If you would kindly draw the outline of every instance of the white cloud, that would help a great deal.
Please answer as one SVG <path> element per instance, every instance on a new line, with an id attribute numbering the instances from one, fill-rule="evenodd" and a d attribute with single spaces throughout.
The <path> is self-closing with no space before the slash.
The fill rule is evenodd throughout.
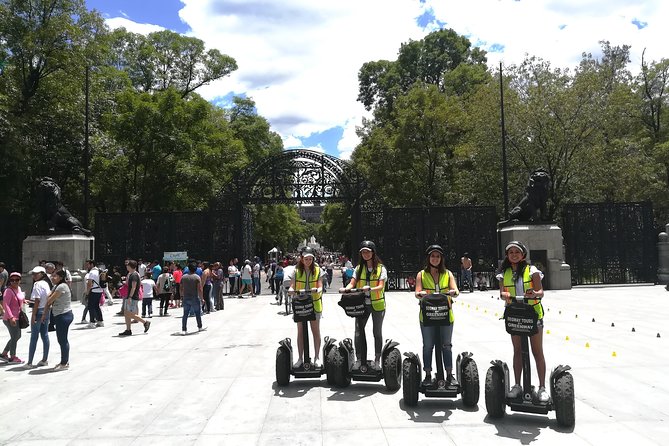
<path id="1" fill-rule="evenodd" d="M 301 147 L 300 138 L 338 126 L 346 128 L 338 146 L 341 157 L 348 158 L 358 142 L 355 126 L 360 124 L 365 111 L 357 100 L 358 88 L 357 73 L 364 62 L 385 59 L 394 60 L 402 43 L 423 38 L 429 32 L 420 28 L 414 20 L 430 7 L 439 20 L 487 50 L 495 44 L 505 47 L 502 53 L 488 52 L 489 66 L 496 70 L 500 59 L 507 65 L 520 63 L 527 54 L 538 56 L 559 67 L 575 67 L 584 51 L 598 55 L 600 40 L 609 40 L 613 45 L 632 44 L 632 68 L 639 65 L 641 52 L 647 47 L 646 59 L 659 59 L 666 55 L 663 46 L 669 37 L 664 21 L 669 15 L 669 2 L 622 0 L 471 0 L 467 2 L 452 0 L 394 0 L 344 0 L 328 2 L 304 0 L 183 0 L 184 6 L 178 14 L 191 29 L 190 34 L 238 60 L 239 69 L 231 75 L 199 90 L 208 100 L 232 92 L 243 93 L 255 100 L 259 113 L 269 120 L 274 130 L 281 134 L 287 147 Z M 114 18 L 107 21 L 110 25 L 121 23 L 133 31 L 163 29 L 143 24 L 134 29 L 128 19 Z M 641 31 L 631 22 L 635 19 L 648 24 Z"/>
<path id="2" fill-rule="evenodd" d="M 128 31 L 140 34 L 146 35 L 152 32 L 161 31 L 165 29 L 161 26 L 157 25 L 143 23 L 138 23 L 128 19 L 125 13 L 121 12 L 125 17 L 118 17 L 110 18 L 106 19 L 106 23 L 110 28 L 114 29 L 122 27 L 126 28 Z"/>

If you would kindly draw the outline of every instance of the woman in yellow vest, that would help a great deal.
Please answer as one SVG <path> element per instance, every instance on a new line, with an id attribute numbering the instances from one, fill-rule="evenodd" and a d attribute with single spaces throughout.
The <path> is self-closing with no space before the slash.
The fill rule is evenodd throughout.
<path id="1" fill-rule="evenodd" d="M 423 341 L 423 367 L 425 374 L 424 384 L 429 385 L 432 381 L 431 373 L 432 369 L 432 356 L 433 348 L 441 348 L 443 361 L 447 376 L 447 382 L 457 386 L 457 382 L 452 373 L 452 358 L 451 341 L 454 321 L 451 296 L 458 296 L 459 292 L 454 275 L 445 267 L 445 256 L 442 247 L 438 245 L 432 245 L 426 249 L 426 266 L 416 275 L 415 296 L 419 300 L 429 294 L 440 293 L 448 296 L 450 324 L 445 326 L 424 326 L 422 322 L 423 318 L 422 310 L 419 314 L 420 325 Z M 436 346 L 439 333 L 441 337 L 442 346 Z"/>
<path id="2" fill-rule="evenodd" d="M 369 297 L 365 298 L 366 314 L 355 319 L 355 332 L 354 341 L 357 360 L 352 369 L 359 369 L 362 359 L 361 354 L 366 345 L 365 327 L 371 313 L 373 324 L 373 332 L 375 343 L 375 359 L 371 369 L 381 370 L 380 360 L 382 352 L 383 343 L 382 326 L 385 313 L 385 285 L 387 278 L 387 272 L 376 252 L 376 245 L 370 241 L 363 241 L 360 246 L 358 265 L 352 278 L 347 286 L 339 290 L 341 294 L 349 289 L 358 287 L 369 292 Z"/>
<path id="3" fill-rule="evenodd" d="M 545 388 L 545 379 L 546 365 L 543 350 L 543 308 L 540 300 L 531 299 L 531 297 L 543 298 L 544 292 L 542 284 L 543 273 L 534 266 L 527 264 L 526 259 L 529 249 L 520 241 L 510 241 L 504 250 L 506 254 L 497 277 L 500 282 L 500 296 L 509 304 L 514 297 L 523 295 L 529 298 L 526 302 L 533 306 L 538 316 L 539 331 L 534 335 L 530 337 L 530 343 L 535 362 L 540 384 L 538 397 L 541 402 L 549 401 L 549 395 Z M 522 392 L 522 388 L 520 384 L 522 368 L 521 336 L 511 336 L 514 349 L 513 369 L 514 369 L 515 384 L 509 392 L 509 398 L 518 398 Z"/>
<path id="4" fill-rule="evenodd" d="M 316 315 L 316 319 L 310 322 L 311 329 L 313 336 L 315 352 L 313 363 L 315 367 L 320 367 L 319 358 L 321 342 L 320 329 L 320 320 L 322 313 L 322 280 L 320 268 L 315 262 L 313 249 L 308 247 L 303 250 L 298 263 L 295 268 L 294 274 L 291 280 L 290 292 L 306 289 L 312 291 L 311 297 L 314 303 L 314 308 Z M 303 364 L 303 331 L 302 322 L 297 322 L 298 360 L 293 367 L 298 368 Z"/>

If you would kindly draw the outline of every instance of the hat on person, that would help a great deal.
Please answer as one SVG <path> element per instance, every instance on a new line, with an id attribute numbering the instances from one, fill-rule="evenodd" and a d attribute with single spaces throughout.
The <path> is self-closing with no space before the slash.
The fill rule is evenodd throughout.
<path id="1" fill-rule="evenodd" d="M 376 249 L 376 248 L 375 244 L 372 241 L 366 240 L 362 242 L 360 246 L 359 252 L 361 252 L 364 250 L 372 251 L 373 253 Z"/>
<path id="2" fill-rule="evenodd" d="M 18 277 L 20 280 L 22 276 L 21 273 L 17 272 L 13 272 L 9 275 L 10 279 L 12 277 Z"/>
<path id="3" fill-rule="evenodd" d="M 40 266 L 35 266 L 30 272 L 31 274 L 40 273 L 46 274 L 46 271 L 44 267 Z"/>
<path id="4" fill-rule="evenodd" d="M 306 247 L 302 252 L 301 254 L 303 258 L 305 257 L 309 257 L 309 256 L 313 258 L 315 257 L 313 249 L 310 247 Z"/>
<path id="5" fill-rule="evenodd" d="M 521 251 L 524 256 L 526 256 L 528 252 L 527 248 L 522 242 L 518 241 L 512 241 L 507 244 L 507 245 L 505 249 L 505 253 L 507 253 L 511 247 L 515 247 Z"/>

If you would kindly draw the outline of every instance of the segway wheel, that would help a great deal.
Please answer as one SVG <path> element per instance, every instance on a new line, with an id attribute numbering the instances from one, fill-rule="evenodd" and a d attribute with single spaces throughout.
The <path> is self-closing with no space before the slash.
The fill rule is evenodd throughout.
<path id="1" fill-rule="evenodd" d="M 418 403 L 418 399 L 420 376 L 418 366 L 407 358 L 403 360 L 402 366 L 403 380 L 403 396 L 404 404 L 408 407 L 415 407 Z"/>
<path id="2" fill-rule="evenodd" d="M 553 398 L 557 421 L 560 426 L 567 427 L 573 427 L 575 424 L 575 402 L 574 385 L 573 376 L 567 372 L 557 378 L 554 386 L 555 394 Z"/>
<path id="3" fill-rule="evenodd" d="M 462 387 L 462 399 L 464 407 L 476 407 L 478 403 L 480 394 L 479 375 L 476 362 L 472 359 L 466 361 L 461 371 L 462 381 L 461 383 Z"/>
<path id="4" fill-rule="evenodd" d="M 334 369 L 334 382 L 335 386 L 342 388 L 350 386 L 351 380 L 350 376 L 348 372 L 348 361 L 346 356 L 341 352 L 341 348 L 334 348 L 331 352 L 333 353 L 332 360 L 332 366 Z"/>
<path id="5" fill-rule="evenodd" d="M 387 390 L 394 392 L 400 389 L 402 378 L 402 363 L 400 351 L 396 348 L 393 348 L 388 354 L 385 359 L 383 365 L 384 382 Z"/>
<path id="6" fill-rule="evenodd" d="M 326 377 L 328 385 L 332 386 L 336 385 L 336 377 L 335 375 L 336 371 L 334 363 L 334 352 L 339 349 L 336 347 L 330 349 L 324 359 L 324 364 L 326 372 Z"/>
<path id="7" fill-rule="evenodd" d="M 485 384 L 485 398 L 486 408 L 489 416 L 494 419 L 503 417 L 505 414 L 505 408 L 506 404 L 505 397 L 505 389 L 503 373 L 496 367 L 490 367 L 487 372 Z"/>
<path id="8" fill-rule="evenodd" d="M 289 352 L 284 348 L 277 348 L 275 369 L 276 373 L 276 381 L 279 386 L 288 386 L 290 379 L 290 373 L 291 369 L 290 358 Z"/>

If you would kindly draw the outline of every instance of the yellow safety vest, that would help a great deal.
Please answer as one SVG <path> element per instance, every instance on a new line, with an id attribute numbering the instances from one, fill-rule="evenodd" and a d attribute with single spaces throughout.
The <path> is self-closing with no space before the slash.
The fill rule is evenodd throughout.
<path id="1" fill-rule="evenodd" d="M 513 271 L 511 266 L 504 271 L 503 281 L 504 291 L 509 292 L 511 297 L 516 297 L 516 285 L 513 280 Z M 523 272 L 523 288 L 524 292 L 533 288 L 532 279 L 530 272 L 530 266 L 528 264 Z M 525 301 L 534 307 L 539 319 L 543 319 L 544 313 L 540 300 L 536 299 L 529 299 Z"/>
<path id="2" fill-rule="evenodd" d="M 435 284 L 431 273 L 426 272 L 425 270 L 421 270 L 421 281 L 423 290 L 429 294 L 434 294 L 437 292 Z M 448 293 L 451 273 L 448 269 L 445 272 L 440 274 L 439 279 L 439 289 L 441 293 L 444 289 Z M 454 321 L 454 317 L 452 307 L 449 311 L 449 319 L 452 324 Z M 419 311 L 419 319 L 422 323 L 423 318 L 422 310 Z M 448 296 L 449 307 L 452 303 L 451 296 Z"/>
<path id="3" fill-rule="evenodd" d="M 371 292 L 370 295 L 371 304 L 374 311 L 381 311 L 385 310 L 385 296 L 384 289 Z M 367 280 L 367 276 L 369 272 L 366 264 L 361 264 L 358 268 L 357 286 L 359 288 L 368 284 Z M 369 286 L 374 287 L 379 286 L 382 269 L 382 265 L 378 264 L 375 271 L 372 272 L 369 278 Z"/>
<path id="4" fill-rule="evenodd" d="M 305 270 L 301 271 L 297 268 L 295 270 L 295 290 L 297 291 L 305 289 L 309 289 L 317 287 L 318 278 L 320 277 L 320 269 L 317 265 L 315 267 L 314 273 L 309 275 L 307 284 L 307 275 Z M 322 293 L 311 294 L 312 299 L 314 303 L 314 311 L 318 313 L 322 313 Z"/>

